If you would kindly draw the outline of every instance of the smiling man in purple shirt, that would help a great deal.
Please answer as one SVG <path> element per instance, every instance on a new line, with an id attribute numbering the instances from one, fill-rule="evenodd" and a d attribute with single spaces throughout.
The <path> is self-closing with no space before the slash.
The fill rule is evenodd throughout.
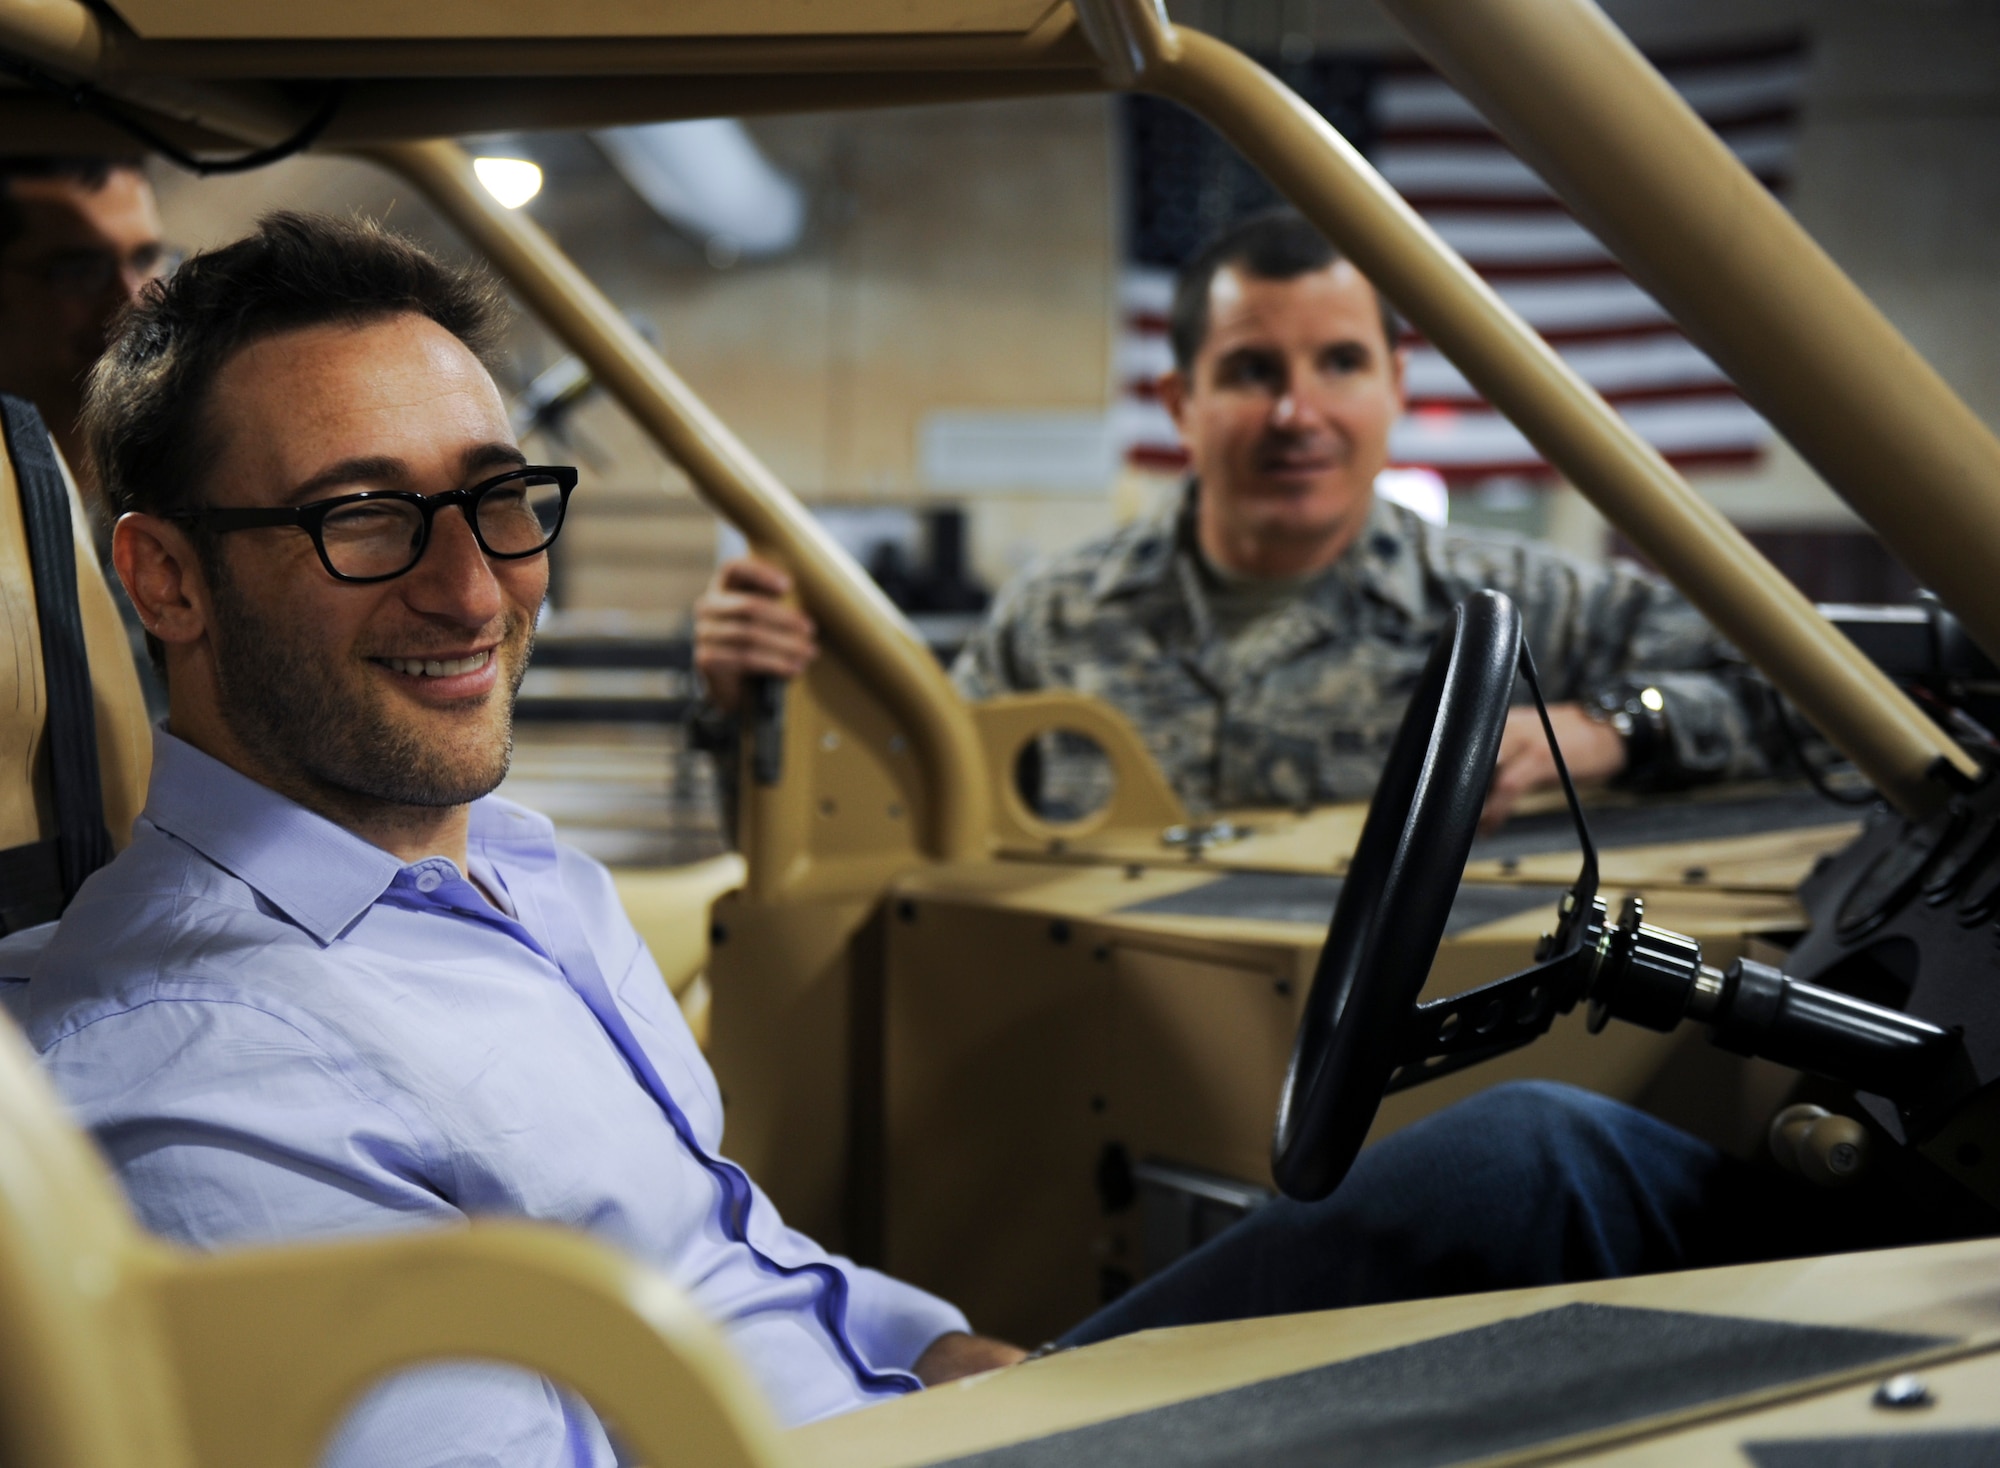
<path id="1" fill-rule="evenodd" d="M 955 1308 L 791 1232 L 747 1176 L 721 1156 L 723 1109 L 713 1077 L 601 866 L 557 843 L 547 820 L 489 794 L 506 774 L 512 709 L 575 471 L 525 464 L 486 366 L 500 320 L 493 287 L 367 225 L 278 214 L 240 243 L 195 259 L 131 316 L 95 375 L 85 422 L 117 523 L 114 561 L 168 677 L 149 802 L 126 852 L 87 882 L 60 924 L 0 942 L 7 998 L 61 1093 L 109 1155 L 145 1223 L 197 1248 L 453 1223 L 478 1215 L 529 1217 L 584 1229 L 665 1270 L 715 1320 L 786 1422 L 808 1421 L 1021 1358 L 1019 1348 L 975 1335 Z M 1731 1176 L 1711 1150 L 1641 1115 L 1560 1087 L 1509 1087 L 1417 1125 L 1368 1152 L 1325 1204 L 1274 1203 L 1073 1331 L 1072 1342 L 1158 1325 L 1671 1267 L 1703 1257 L 1703 1223 Z M 595 1415 L 532 1374 L 466 1362 L 413 1372 L 375 1389 L 342 1429 L 331 1459 L 347 1465 L 603 1465 L 616 1455 Z"/>
<path id="2" fill-rule="evenodd" d="M 548 821 L 488 795 L 508 768 L 512 696 L 523 673 L 573 470 L 526 467 L 482 356 L 502 321 L 494 288 L 370 227 L 278 216 L 241 244 L 194 261 L 117 344 L 97 382 L 88 426 L 119 510 L 115 563 L 164 659 L 172 703 L 133 847 L 89 884 L 40 958 L 20 1012 L 56 1083 L 108 1150 L 144 1220 L 159 1232 L 200 1246 L 455 1221 L 476 1213 L 520 1214 L 584 1227 L 671 1271 L 717 1321 L 789 1419 L 832 1414 L 1019 1353 L 972 1339 L 959 1312 L 920 1291 L 831 1256 L 788 1228 L 740 1170 L 719 1158 L 722 1112 L 713 1077 L 601 866 L 557 845 Z M 493 1368 L 453 1367 L 384 1391 L 350 1426 L 341 1456 L 352 1463 L 430 1462 L 424 1432 L 449 1434 L 449 1461 L 525 1463 L 609 1458 L 597 1423 L 534 1379 Z M 444 1421 L 412 1405 L 443 1388 L 466 1395 Z"/>

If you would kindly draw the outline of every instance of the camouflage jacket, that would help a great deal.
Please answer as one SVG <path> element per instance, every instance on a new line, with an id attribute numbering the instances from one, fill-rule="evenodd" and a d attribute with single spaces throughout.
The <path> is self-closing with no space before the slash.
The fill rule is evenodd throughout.
<path id="1" fill-rule="evenodd" d="M 1218 636 L 1192 538 L 1192 491 L 1176 512 L 1136 523 L 1030 569 L 1004 588 L 987 621 L 959 656 L 951 676 L 969 698 L 1063 686 L 1096 695 L 1119 707 L 1139 730 L 1182 797 L 1196 810 L 1361 799 L 1370 796 L 1429 650 L 1455 603 L 1481 587 L 1500 590 L 1516 601 L 1547 698 L 1623 709 L 1648 689 L 1660 708 L 1630 745 L 1632 782 L 1660 786 L 1765 774 L 1778 756 L 1775 716 L 1763 684 L 1690 606 L 1663 581 L 1623 563 L 1600 568 L 1515 537 L 1438 528 L 1379 498 L 1360 537 L 1335 566 L 1305 586 L 1296 599 L 1242 629 L 1232 642 Z"/>

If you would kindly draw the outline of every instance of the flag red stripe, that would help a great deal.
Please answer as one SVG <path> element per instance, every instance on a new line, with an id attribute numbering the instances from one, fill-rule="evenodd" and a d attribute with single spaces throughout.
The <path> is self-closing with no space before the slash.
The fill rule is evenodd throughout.
<path id="1" fill-rule="evenodd" d="M 1375 141 L 1392 150 L 1377 159 L 1391 178 L 1407 178 L 1406 202 L 1466 242 L 1465 259 L 1483 279 L 1520 298 L 1523 313 L 1573 322 L 1539 329 L 1558 350 L 1606 343 L 1610 354 L 1578 353 L 1586 379 L 1596 366 L 1621 387 L 1597 389 L 1613 406 L 1668 405 L 1632 415 L 1646 425 L 1662 414 L 1683 427 L 1671 435 L 1687 446 L 1664 456 L 1681 469 L 1751 465 L 1764 458 L 1765 447 L 1747 443 L 1740 393 L 1684 347 L 1627 352 L 1619 344 L 1684 343 L 1686 334 L 1636 290 L 1622 265 L 1555 220 L 1574 218 L 1564 203 L 1521 169 L 1507 146 L 1486 124 L 1440 93 L 1397 91 L 1403 79 L 1437 78 L 1420 60 L 1385 65 L 1377 107 L 1409 122 L 1384 122 Z M 1723 139 L 1757 161 L 1749 169 L 1768 189 L 1782 190 L 1794 175 L 1788 136 L 1797 126 L 1804 46 L 1795 35 L 1753 43 L 1652 57 L 1653 62 Z M 1530 447 L 1489 440 L 1463 449 L 1497 454 L 1491 461 L 1403 465 L 1435 469 L 1456 488 L 1500 474 L 1547 480 L 1556 474 Z M 1166 474 L 1185 470 L 1187 457 L 1153 407 L 1129 421 L 1140 440 L 1125 452 L 1128 464 Z M 1165 311 L 1151 306 L 1120 313 L 1133 351 L 1157 355 L 1171 324 Z M 1493 409 L 1470 388 L 1447 386 L 1409 401 L 1413 412 L 1484 415 Z M 1119 389 L 1122 403 L 1158 404 L 1156 383 L 1133 374 Z M 1401 345 L 1428 348 L 1423 336 L 1412 330 Z M 1715 433 L 1687 431 L 1715 417 Z M 1150 356 L 1126 356 L 1127 373 Z"/>
<path id="2" fill-rule="evenodd" d="M 1559 346 L 1566 343 L 1596 342 L 1684 335 L 1680 327 L 1670 319 L 1595 327 L 1583 327 L 1564 329 L 1543 329 L 1538 333 L 1550 344 Z M 1406 332 L 1400 344 L 1405 347 L 1429 345 L 1420 334 Z"/>
<path id="3" fill-rule="evenodd" d="M 1712 400 L 1729 402 L 1740 401 L 1740 393 L 1726 381 L 1713 381 L 1704 383 L 1668 384 L 1611 390 L 1597 387 L 1599 395 L 1612 404 L 1651 402 Z M 1489 406 L 1484 398 L 1476 394 L 1412 396 L 1407 403 L 1411 412 L 1427 409 L 1484 410 Z"/>
<path id="4" fill-rule="evenodd" d="M 1431 144 L 1500 143 L 1492 128 L 1478 120 L 1461 123 L 1428 123 L 1417 125 L 1385 125 L 1374 134 L 1377 144 Z M 1727 141 L 1731 133 L 1796 124 L 1800 110 L 1792 105 L 1756 106 L 1735 113 L 1718 108 L 1702 112 L 1702 120 Z"/>
<path id="5" fill-rule="evenodd" d="M 1758 41 L 1724 46 L 1707 46 L 1678 51 L 1669 49 L 1649 51 L 1648 60 L 1672 81 L 1681 73 L 1734 68 L 1763 62 L 1803 57 L 1806 48 L 1795 33 Z M 1384 77 L 1410 76 L 1429 77 L 1436 75 L 1434 69 L 1420 58 L 1409 56 L 1386 59 L 1380 66 Z"/>
<path id="6" fill-rule="evenodd" d="M 1431 192 L 1399 190 L 1406 201 L 1420 212 L 1439 210 L 1494 212 L 1513 215 L 1530 214 L 1568 213 L 1567 207 L 1552 194 L 1532 195 L 1487 194 L 1460 192 Z M 1790 184 L 1790 173 L 1769 169 L 1752 170 L 1752 175 L 1768 189 L 1778 192 Z"/>

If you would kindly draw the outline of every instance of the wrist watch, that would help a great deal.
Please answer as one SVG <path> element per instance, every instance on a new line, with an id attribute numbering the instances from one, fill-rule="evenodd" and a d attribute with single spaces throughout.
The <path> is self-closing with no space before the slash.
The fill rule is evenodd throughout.
<path id="1" fill-rule="evenodd" d="M 1611 727 L 1625 741 L 1626 765 L 1618 780 L 1621 784 L 1652 785 L 1670 773 L 1675 763 L 1664 695 L 1656 686 L 1623 679 L 1601 690 L 1583 705 L 1588 716 Z"/>

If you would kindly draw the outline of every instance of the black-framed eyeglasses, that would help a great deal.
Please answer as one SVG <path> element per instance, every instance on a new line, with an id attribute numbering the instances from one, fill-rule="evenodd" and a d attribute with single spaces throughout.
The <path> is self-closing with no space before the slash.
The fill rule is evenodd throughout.
<path id="1" fill-rule="evenodd" d="M 578 481 L 578 469 L 565 466 L 523 466 L 468 487 L 429 496 L 403 491 L 364 491 L 286 508 L 208 508 L 184 512 L 172 517 L 220 532 L 293 525 L 310 535 L 324 567 L 336 579 L 359 584 L 398 578 L 415 567 L 427 546 L 434 517 L 448 505 L 463 511 L 484 554 L 498 560 L 522 559 L 546 551 L 560 532 L 569 498 Z"/>

